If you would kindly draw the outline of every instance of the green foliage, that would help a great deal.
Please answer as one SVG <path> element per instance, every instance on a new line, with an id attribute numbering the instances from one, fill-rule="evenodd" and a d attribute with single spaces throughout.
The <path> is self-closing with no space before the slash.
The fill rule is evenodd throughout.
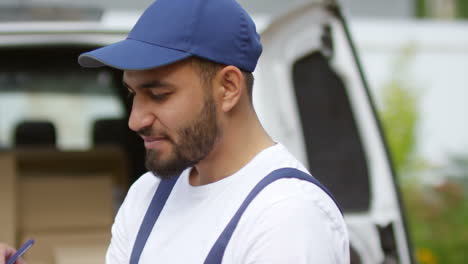
<path id="1" fill-rule="evenodd" d="M 394 64 L 393 78 L 386 83 L 383 90 L 383 98 L 380 110 L 380 114 L 394 164 L 399 175 L 418 174 L 422 173 L 421 168 L 437 174 L 439 179 L 445 179 L 440 184 L 424 185 L 415 178 L 416 181 L 403 181 L 402 188 L 403 200 L 407 213 L 410 235 L 416 251 L 415 254 L 420 264 L 429 264 L 446 263 L 450 264 L 467 263 L 468 253 L 468 157 L 452 157 L 450 163 L 443 169 L 436 170 L 424 162 L 422 167 L 417 164 L 414 151 L 416 144 L 415 133 L 419 115 L 417 110 L 419 95 L 408 85 L 407 76 L 409 63 L 415 50 L 413 46 L 407 46 L 400 54 Z M 400 180 L 408 178 L 400 177 Z"/>
<path id="2" fill-rule="evenodd" d="M 431 10 L 431 6 L 430 3 L 436 1 L 434 0 L 415 0 L 414 3 L 414 7 L 415 16 L 418 18 L 427 18 L 433 16 L 434 10 Z M 453 0 L 456 7 L 456 18 L 467 19 L 468 19 L 468 0 Z"/>
<path id="3" fill-rule="evenodd" d="M 404 88 L 400 82 L 396 81 L 391 81 L 385 88 L 384 103 L 384 107 L 381 112 L 381 116 L 383 120 L 383 125 L 391 151 L 393 161 L 397 171 L 400 172 L 403 168 L 407 166 L 411 155 L 415 146 L 415 135 L 416 123 L 418 118 L 416 106 L 416 97 Z"/>
<path id="4" fill-rule="evenodd" d="M 457 3 L 457 14 L 459 18 L 468 19 L 468 1 L 466 0 L 458 0 Z"/>
<path id="5" fill-rule="evenodd" d="M 406 71 L 407 65 L 414 52 L 414 46 L 407 46 L 401 53 L 394 64 L 394 78 L 385 84 L 383 92 L 383 103 L 380 112 L 383 126 L 394 164 L 397 171 L 401 174 L 402 170 L 409 167 L 416 141 L 415 135 L 418 118 L 417 103 L 418 98 L 415 92 L 405 85 Z"/>
<path id="6" fill-rule="evenodd" d="M 426 252 L 431 252 L 434 260 L 436 261 L 430 262 L 427 256 L 418 255 L 421 264 L 430 263 L 465 263 L 468 258 L 468 250 L 466 250 L 468 243 L 468 200 L 463 189 L 468 187 L 462 183 L 465 178 L 450 178 L 445 182 L 436 186 L 407 185 L 403 188 L 404 200 L 408 213 L 408 220 L 412 238 L 418 252 L 422 252 L 421 248 Z M 426 262 L 423 258 L 427 258 Z"/>
<path id="7" fill-rule="evenodd" d="M 416 17 L 421 18 L 423 18 L 427 16 L 427 11 L 426 0 L 416 0 L 415 3 L 415 12 Z"/>

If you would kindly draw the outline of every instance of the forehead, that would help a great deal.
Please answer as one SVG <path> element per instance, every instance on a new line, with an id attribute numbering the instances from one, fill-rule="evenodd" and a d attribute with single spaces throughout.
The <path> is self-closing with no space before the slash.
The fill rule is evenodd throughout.
<path id="1" fill-rule="evenodd" d="M 125 70 L 123 76 L 123 80 L 125 84 L 132 85 L 138 85 L 143 82 L 154 81 L 163 81 L 176 83 L 181 82 L 199 80 L 199 76 L 198 71 L 195 70 L 192 62 L 191 64 L 191 60 L 184 60 L 168 65 L 159 67 L 145 70 Z"/>

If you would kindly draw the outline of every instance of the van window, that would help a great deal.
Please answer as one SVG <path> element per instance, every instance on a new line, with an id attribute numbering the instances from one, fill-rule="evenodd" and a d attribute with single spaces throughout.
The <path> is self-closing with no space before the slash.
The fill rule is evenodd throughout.
<path id="1" fill-rule="evenodd" d="M 123 103 L 117 92 L 113 73 L 108 69 L 90 70 L 81 68 L 77 63 L 77 57 L 81 50 L 68 47 L 66 48 L 31 48 L 1 49 L 0 54 L 0 147 L 9 148 L 28 142 L 39 141 L 43 138 L 47 138 L 49 143 L 61 150 L 83 150 L 91 148 L 93 144 L 93 125 L 101 120 L 125 119 L 126 111 Z M 43 131 L 41 136 L 36 133 L 29 133 L 33 131 Z M 17 139 L 18 134 L 22 136 Z"/>
<path id="2" fill-rule="evenodd" d="M 310 172 L 330 190 L 340 205 L 343 211 L 348 212 L 364 211 L 369 209 L 370 190 L 368 170 L 365 156 L 347 93 L 343 82 L 330 66 L 327 59 L 321 53 L 316 52 L 297 60 L 293 65 L 293 80 L 305 141 L 309 167 Z"/>

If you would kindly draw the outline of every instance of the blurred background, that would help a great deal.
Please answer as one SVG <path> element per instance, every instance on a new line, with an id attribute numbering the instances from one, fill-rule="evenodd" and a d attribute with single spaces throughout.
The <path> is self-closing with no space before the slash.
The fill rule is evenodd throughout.
<path id="1" fill-rule="evenodd" d="M 468 105 L 468 76 L 466 72 L 468 62 L 468 0 L 366 1 L 354 1 L 342 1 L 351 19 L 351 26 L 378 107 L 399 179 L 416 256 L 420 263 L 465 263 L 468 259 L 468 186 Z"/>
<path id="2" fill-rule="evenodd" d="M 398 176 L 415 254 L 420 263 L 465 263 L 468 259 L 468 148 L 468 73 L 468 0 L 342 0 L 341 4 L 346 15 L 364 67 L 384 128 Z M 135 10 L 137 14 L 150 4 L 151 0 L 44 0 L 0 0 L 0 12 L 1 22 L 19 20 L 19 16 L 8 8 L 32 5 L 38 6 L 51 4 L 111 9 L 123 11 Z M 241 4 L 250 12 L 260 15 L 276 15 L 304 4 L 307 0 L 240 0 Z M 97 76 L 90 74 L 88 80 L 81 80 L 80 86 L 102 95 L 108 94 L 106 88 L 112 81 L 110 76 L 103 73 Z M 108 109 L 98 115 L 109 117 L 123 116 L 124 111 L 111 98 L 95 104 L 89 102 L 84 106 L 73 105 L 82 109 Z M 8 117 L 2 116 L 0 123 L 0 147 L 10 141 L 12 136 L 5 129 Z M 77 142 L 72 139 L 65 139 L 61 147 L 87 146 L 92 142 Z M 13 103 L 0 99 L 2 112 L 12 112 Z M 101 85 L 98 89 L 89 83 L 99 80 Z M 61 83 L 70 89 L 79 89 L 70 83 Z M 101 182 L 104 186 L 106 181 L 103 177 Z"/>

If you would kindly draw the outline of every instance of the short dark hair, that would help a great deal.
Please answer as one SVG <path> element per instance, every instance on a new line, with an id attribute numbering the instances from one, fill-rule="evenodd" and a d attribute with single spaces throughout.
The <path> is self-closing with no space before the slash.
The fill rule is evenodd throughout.
<path id="1" fill-rule="evenodd" d="M 202 82 L 205 84 L 209 84 L 219 70 L 226 65 L 215 62 L 198 57 L 193 56 L 195 57 L 191 57 L 193 65 L 196 67 L 200 74 Z M 252 73 L 240 69 L 243 75 L 245 80 L 245 84 L 250 100 L 252 100 L 252 93 L 254 81 L 254 77 Z"/>

